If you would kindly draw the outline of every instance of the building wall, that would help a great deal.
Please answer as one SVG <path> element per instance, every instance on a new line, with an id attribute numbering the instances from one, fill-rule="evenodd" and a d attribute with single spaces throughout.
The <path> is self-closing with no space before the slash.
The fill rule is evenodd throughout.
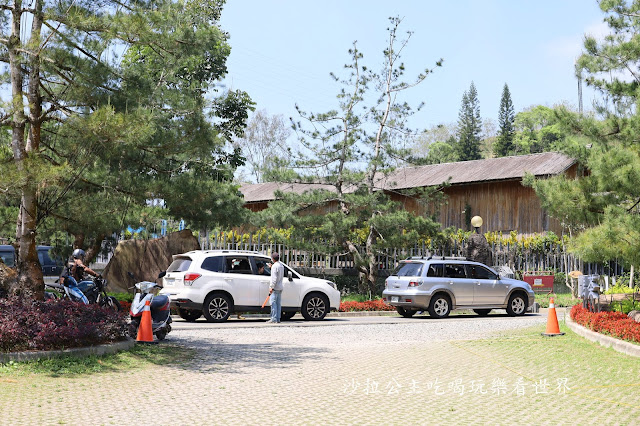
<path id="1" fill-rule="evenodd" d="M 555 219 L 550 217 L 541 207 L 540 201 L 532 188 L 524 187 L 519 180 L 464 184 L 451 186 L 442 189 L 446 197 L 436 212 L 436 217 L 443 227 L 453 227 L 463 229 L 469 229 L 471 225 L 466 223 L 468 218 L 478 215 L 482 217 L 483 221 L 482 231 L 507 233 L 514 231 L 520 234 L 541 233 L 551 231 L 558 235 L 562 235 L 562 225 Z M 403 195 L 399 192 L 389 192 L 388 194 L 392 200 L 402 203 L 404 208 L 416 214 L 428 214 L 436 210 L 436 206 L 432 204 L 424 204 L 412 197 Z M 322 208 L 309 209 L 303 214 L 324 214 L 338 209 L 337 203 L 333 202 Z M 267 207 L 267 202 L 247 203 L 245 207 L 253 211 L 259 211 Z M 572 166 L 566 173 L 568 177 L 575 178 L 577 174 L 576 166 Z M 470 206 L 470 213 L 466 213 L 466 206 Z"/>
<path id="2" fill-rule="evenodd" d="M 452 186 L 443 189 L 446 198 L 436 213 L 436 218 L 445 228 L 451 226 L 462 229 L 469 229 L 470 225 L 466 223 L 469 218 L 478 215 L 482 217 L 483 221 L 482 232 L 506 232 L 515 231 L 521 234 L 541 233 L 549 230 L 559 235 L 563 232 L 560 223 L 551 217 L 541 208 L 540 201 L 532 188 L 522 186 L 521 181 L 502 181 Z M 417 214 L 427 214 L 435 209 L 433 205 L 423 205 L 413 198 L 405 197 L 396 193 L 391 193 L 391 198 L 403 204 L 404 208 Z M 469 206 L 470 212 L 465 212 Z"/>

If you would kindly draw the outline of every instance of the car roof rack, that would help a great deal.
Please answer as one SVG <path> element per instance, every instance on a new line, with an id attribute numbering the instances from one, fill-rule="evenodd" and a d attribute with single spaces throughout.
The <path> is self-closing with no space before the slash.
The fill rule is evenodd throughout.
<path id="1" fill-rule="evenodd" d="M 456 256 L 431 256 L 426 260 L 461 260 L 465 261 L 470 260 L 466 257 Z"/>

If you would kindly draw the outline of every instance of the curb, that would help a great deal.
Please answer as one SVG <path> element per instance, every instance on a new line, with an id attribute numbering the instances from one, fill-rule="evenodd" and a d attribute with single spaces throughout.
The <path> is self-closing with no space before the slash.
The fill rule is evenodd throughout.
<path id="1" fill-rule="evenodd" d="M 565 321 L 568 327 L 577 334 L 591 341 L 596 342 L 603 346 L 608 347 L 625 354 L 636 357 L 640 357 L 640 345 L 638 345 L 595 332 L 584 327 L 578 324 L 571 319 L 569 314 L 565 316 Z"/>
<path id="2" fill-rule="evenodd" d="M 67 356 L 83 357 L 93 355 L 99 355 L 112 354 L 121 351 L 131 349 L 135 344 L 135 340 L 129 339 L 130 340 L 113 343 L 79 348 L 73 348 L 61 350 L 43 351 L 31 351 L 4 353 L 0 353 L 0 363 L 6 363 L 10 361 L 19 362 L 32 361 L 42 359 L 47 359 L 56 357 Z"/>

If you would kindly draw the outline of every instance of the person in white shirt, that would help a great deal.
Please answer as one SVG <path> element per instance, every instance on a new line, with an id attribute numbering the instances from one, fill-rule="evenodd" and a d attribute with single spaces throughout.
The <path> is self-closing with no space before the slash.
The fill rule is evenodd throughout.
<path id="1" fill-rule="evenodd" d="M 271 256 L 273 263 L 271 267 L 271 277 L 269 289 L 271 312 L 271 318 L 267 323 L 280 323 L 281 313 L 281 297 L 284 286 L 283 287 L 284 271 L 284 265 L 279 260 L 279 254 L 275 251 Z"/>

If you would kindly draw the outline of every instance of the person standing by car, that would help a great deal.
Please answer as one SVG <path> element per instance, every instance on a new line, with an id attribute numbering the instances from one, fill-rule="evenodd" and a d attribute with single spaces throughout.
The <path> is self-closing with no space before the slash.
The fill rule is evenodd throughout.
<path id="1" fill-rule="evenodd" d="M 72 258 L 63 272 L 60 280 L 63 285 L 68 286 L 71 292 L 78 298 L 82 300 L 86 304 L 90 303 L 84 293 L 89 287 L 93 285 L 93 282 L 89 280 L 84 280 L 84 274 L 86 273 L 95 277 L 100 276 L 96 272 L 84 265 L 85 253 L 83 249 L 75 249 L 72 254 Z"/>
<path id="2" fill-rule="evenodd" d="M 271 312 L 271 318 L 267 323 L 280 323 L 281 311 L 281 297 L 283 289 L 284 269 L 284 265 L 279 260 L 279 254 L 275 251 L 271 256 L 273 263 L 271 266 L 271 277 L 269 289 Z"/>

